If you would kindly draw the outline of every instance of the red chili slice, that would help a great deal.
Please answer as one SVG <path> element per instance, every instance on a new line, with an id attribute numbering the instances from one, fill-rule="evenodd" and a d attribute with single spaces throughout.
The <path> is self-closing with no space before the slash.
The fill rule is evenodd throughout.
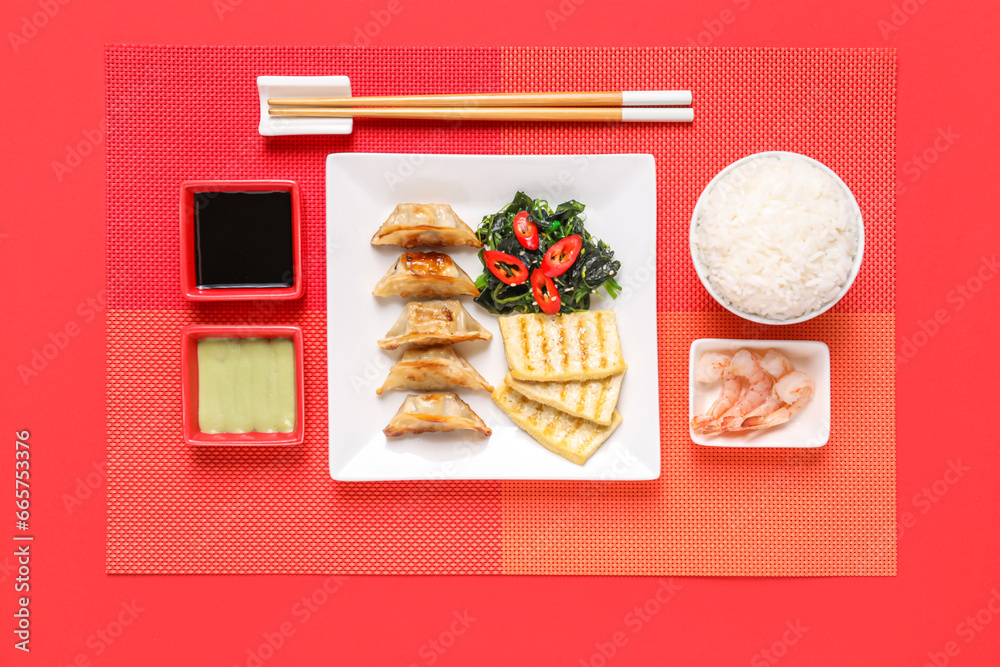
<path id="1" fill-rule="evenodd" d="M 483 258 L 486 268 L 501 281 L 510 285 L 517 285 L 522 283 L 529 277 L 528 268 L 516 257 L 496 250 L 488 250 L 483 253 Z"/>
<path id="2" fill-rule="evenodd" d="M 533 250 L 538 248 L 539 242 L 539 237 L 536 224 L 530 218 L 527 212 L 522 211 L 515 215 L 512 224 L 515 237 L 524 248 Z"/>
<path id="3" fill-rule="evenodd" d="M 582 247 L 582 238 L 578 235 L 571 235 L 565 237 L 551 246 L 546 252 L 541 263 L 541 271 L 547 276 L 552 278 L 562 275 L 570 268 L 578 256 Z"/>
<path id="4" fill-rule="evenodd" d="M 535 269 L 531 275 L 531 284 L 533 295 L 542 312 L 548 314 L 553 314 L 558 313 L 561 307 L 561 297 L 552 279 L 544 274 L 541 269 Z"/>

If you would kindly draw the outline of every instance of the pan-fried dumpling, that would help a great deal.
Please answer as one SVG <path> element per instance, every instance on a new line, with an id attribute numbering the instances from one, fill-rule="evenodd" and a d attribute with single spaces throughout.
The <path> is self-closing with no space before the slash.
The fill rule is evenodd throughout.
<path id="1" fill-rule="evenodd" d="M 406 390 L 427 391 L 448 390 L 457 387 L 464 387 L 472 389 L 482 389 L 492 393 L 494 388 L 477 372 L 471 364 L 450 345 L 431 347 L 417 347 L 406 350 L 398 362 L 390 370 L 384 385 L 375 392 L 380 395 L 387 390 Z"/>
<path id="2" fill-rule="evenodd" d="M 485 436 L 491 435 L 491 430 L 471 408 L 454 393 L 432 393 L 420 395 L 408 395 L 402 405 L 383 432 L 388 437 L 392 437 L 429 432 L 440 432 L 460 430 L 474 430 Z"/>
<path id="3" fill-rule="evenodd" d="M 421 345 L 440 345 L 473 340 L 491 340 L 493 335 L 471 316 L 458 300 L 437 300 L 421 302 L 408 302 L 396 322 L 383 338 L 378 341 L 379 347 L 389 350 L 396 349 L 402 346 Z"/>
<path id="4" fill-rule="evenodd" d="M 479 296 L 479 291 L 467 273 L 463 270 L 446 254 L 438 252 L 408 252 L 402 254 L 394 265 L 386 273 L 376 286 L 372 295 L 383 297 L 396 295 L 406 298 L 449 297 L 461 295 Z"/>
<path id="5" fill-rule="evenodd" d="M 472 229 L 457 216 L 449 204 L 417 204 L 409 203 L 397 205 L 392 213 L 372 238 L 371 243 L 375 245 L 394 245 L 410 248 L 417 246 L 451 246 L 466 245 L 476 247 L 482 246 Z"/>

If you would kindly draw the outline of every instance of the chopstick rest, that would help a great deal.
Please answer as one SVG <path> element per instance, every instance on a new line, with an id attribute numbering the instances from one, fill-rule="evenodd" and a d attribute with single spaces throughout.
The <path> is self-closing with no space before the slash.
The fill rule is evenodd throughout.
<path id="1" fill-rule="evenodd" d="M 354 121 L 350 118 L 284 118 L 272 116 L 268 113 L 268 98 L 285 97 L 351 97 L 351 80 L 345 76 L 258 76 L 256 81 L 257 85 L 260 111 L 258 133 L 263 136 L 330 135 L 343 135 L 352 134 Z"/>

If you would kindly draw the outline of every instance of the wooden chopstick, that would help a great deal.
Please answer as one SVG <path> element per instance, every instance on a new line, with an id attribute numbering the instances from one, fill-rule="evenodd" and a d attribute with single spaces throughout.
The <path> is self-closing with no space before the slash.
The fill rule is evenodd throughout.
<path id="1" fill-rule="evenodd" d="M 389 107 L 553 107 L 568 106 L 572 107 L 671 106 L 684 106 L 692 104 L 691 91 L 666 91 L 573 92 L 549 93 L 509 93 L 487 94 L 354 97 L 326 98 L 281 98 L 269 99 L 268 104 L 272 106 L 321 107 L 362 107 L 366 106 Z"/>
<path id="2" fill-rule="evenodd" d="M 511 108 L 493 107 L 478 108 L 437 107 L 411 108 L 404 107 L 388 108 L 314 108 L 279 107 L 269 109 L 269 115 L 278 117 L 349 118 L 443 119 L 462 120 L 528 120 L 573 121 L 638 122 L 691 122 L 695 116 L 692 108 L 650 108 L 554 107 L 515 107 Z"/>

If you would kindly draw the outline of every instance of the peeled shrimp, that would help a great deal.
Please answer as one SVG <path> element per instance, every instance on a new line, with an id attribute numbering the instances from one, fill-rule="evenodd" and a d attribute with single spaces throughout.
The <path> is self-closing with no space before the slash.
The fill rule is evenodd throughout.
<path id="1" fill-rule="evenodd" d="M 697 362 L 695 374 L 697 381 L 701 383 L 711 383 L 717 381 L 729 365 L 733 357 L 728 354 L 711 352 L 703 354 Z"/>
<path id="2" fill-rule="evenodd" d="M 743 385 L 739 378 L 729 370 L 731 362 L 731 356 L 723 353 L 705 353 L 699 360 L 696 366 L 696 381 L 704 383 L 716 382 L 721 377 L 723 382 L 721 394 L 709 409 L 706 415 L 693 417 L 691 427 L 698 432 L 711 433 L 718 432 L 721 428 L 718 422 L 720 417 L 735 403 L 741 399 Z"/>
<path id="3" fill-rule="evenodd" d="M 794 370 L 793 366 L 784 355 L 773 349 L 767 352 L 759 364 L 771 375 L 775 378 L 780 378 L 786 374 Z"/>
<path id="4" fill-rule="evenodd" d="M 766 428 L 787 422 L 807 404 L 813 395 L 814 387 L 812 379 L 804 373 L 797 371 L 792 371 L 780 378 L 775 385 L 775 394 L 782 404 L 779 408 L 767 414 L 750 417 L 743 421 L 743 430 L 754 430 Z"/>
<path id="5" fill-rule="evenodd" d="M 808 401 L 813 396 L 814 386 L 812 379 L 804 373 L 797 371 L 792 371 L 779 379 L 775 386 L 776 393 L 780 399 L 798 412 Z"/>
<path id="6" fill-rule="evenodd" d="M 755 354 L 745 349 L 739 351 L 734 355 L 728 371 L 740 378 L 745 382 L 746 389 L 741 396 L 719 419 L 722 430 L 739 430 L 743 421 L 747 417 L 758 414 L 758 410 L 772 404 L 771 398 L 774 393 L 774 378 L 760 364 L 760 358 Z"/>
<path id="7" fill-rule="evenodd" d="M 787 422 L 808 403 L 814 393 L 814 384 L 809 376 L 799 371 L 777 350 L 769 350 L 762 358 L 744 348 L 730 357 L 720 353 L 708 353 L 702 356 L 696 369 L 696 378 L 700 381 L 713 381 L 721 377 L 723 381 L 723 392 L 705 415 L 692 418 L 691 426 L 694 431 L 705 434 L 764 429 Z M 729 363 L 722 367 L 728 357 Z"/>

